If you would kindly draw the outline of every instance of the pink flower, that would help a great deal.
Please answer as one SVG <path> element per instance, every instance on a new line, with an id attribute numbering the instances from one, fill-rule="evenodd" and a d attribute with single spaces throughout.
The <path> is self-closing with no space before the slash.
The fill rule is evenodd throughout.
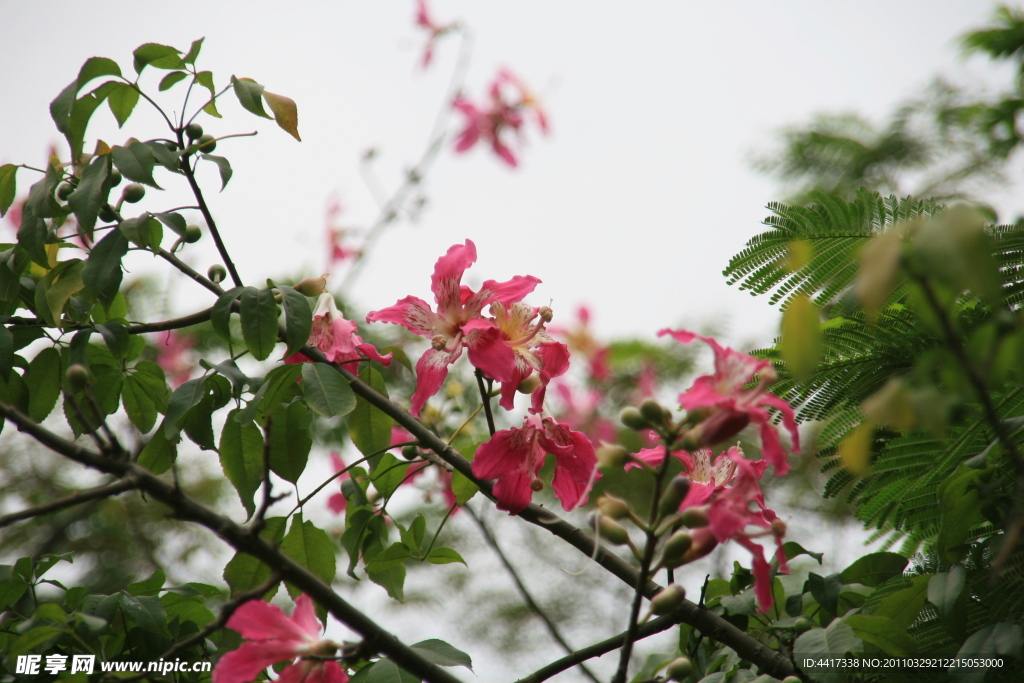
<path id="1" fill-rule="evenodd" d="M 574 392 L 568 384 L 561 382 L 554 386 L 560 400 L 561 408 L 556 417 L 574 429 L 585 433 L 596 448 L 602 442 L 612 443 L 617 440 L 618 430 L 614 423 L 599 412 L 605 397 L 601 391 L 595 388 L 586 389 L 581 393 Z"/>
<path id="2" fill-rule="evenodd" d="M 522 111 L 532 111 L 542 132 L 548 133 L 548 120 L 535 95 L 527 89 L 522 81 L 506 69 L 502 69 L 492 82 L 489 91 L 489 100 L 486 105 L 479 107 L 461 95 L 454 100 L 453 107 L 465 116 L 465 126 L 456 138 L 456 152 L 462 153 L 470 149 L 481 140 L 489 142 L 495 153 L 508 164 L 513 167 L 517 166 L 518 161 L 507 140 L 506 130 L 519 136 L 524 120 Z M 513 97 L 508 97 L 511 90 Z"/>
<path id="3" fill-rule="evenodd" d="M 320 295 L 313 313 L 313 320 L 309 343 L 323 352 L 329 361 L 340 363 L 369 359 L 377 361 L 386 366 L 390 363 L 392 354 L 381 355 L 372 344 L 364 343 L 358 334 L 356 324 L 344 318 L 337 306 L 332 295 L 326 292 Z M 296 353 L 285 359 L 285 363 L 309 362 L 308 358 L 300 353 Z"/>
<path id="4" fill-rule="evenodd" d="M 344 211 L 344 205 L 336 194 L 329 204 L 326 213 L 325 225 L 329 257 L 327 267 L 329 271 L 343 261 L 359 256 L 360 252 L 359 248 L 347 246 L 344 242 L 350 230 L 342 225 L 339 219 Z"/>
<path id="5" fill-rule="evenodd" d="M 168 330 L 161 341 L 156 342 L 157 354 L 156 362 L 164 371 L 171 386 L 178 387 L 190 378 L 193 367 L 187 356 L 187 352 L 195 346 L 195 337 L 190 334 L 180 334 L 173 330 Z"/>
<path id="6" fill-rule="evenodd" d="M 336 514 L 340 514 L 345 511 L 347 504 L 347 500 L 341 492 L 332 495 L 328 501 L 328 508 Z M 331 452 L 330 456 L 335 473 L 342 472 L 347 466 L 338 452 Z M 339 482 L 349 478 L 349 473 L 345 472 L 338 477 Z"/>
<path id="7" fill-rule="evenodd" d="M 716 494 L 724 490 L 728 484 L 734 480 L 737 474 L 737 461 L 741 460 L 750 464 L 759 478 L 768 464 L 764 461 L 748 461 L 739 447 L 732 447 L 725 453 L 719 454 L 712 463 L 712 452 L 708 449 L 700 449 L 691 454 L 683 450 L 674 451 L 671 455 L 682 463 L 686 474 L 690 481 L 690 488 L 679 509 L 706 504 Z M 652 467 L 659 467 L 664 459 L 665 447 L 656 447 L 639 450 L 634 456 Z M 755 486 L 757 490 L 757 499 L 763 501 L 763 496 L 755 478 Z M 636 462 L 626 464 L 626 470 L 639 466 Z"/>
<path id="8" fill-rule="evenodd" d="M 507 410 L 513 410 L 515 393 L 521 382 L 537 371 L 542 384 L 533 391 L 531 413 L 541 413 L 548 384 L 552 379 L 565 373 L 568 369 L 569 352 L 565 344 L 555 341 L 544 329 L 545 323 L 551 319 L 551 310 L 546 307 L 536 308 L 520 302 L 508 306 L 496 301 L 490 305 L 494 326 L 478 333 L 469 349 L 470 361 L 492 378 L 502 383 L 500 405 Z"/>
<path id="9" fill-rule="evenodd" d="M 280 608 L 257 599 L 246 602 L 235 611 L 226 625 L 247 639 L 238 649 L 221 657 L 212 673 L 212 683 L 251 683 L 268 667 L 278 662 L 308 656 L 329 656 L 334 654 L 338 646 L 333 641 L 320 639 L 321 625 L 315 614 L 312 600 L 303 593 L 296 601 L 296 607 L 292 617 L 286 616 Z M 337 662 L 317 659 L 301 659 L 281 671 L 277 680 L 281 683 L 346 683 L 349 679 Z"/>
<path id="10" fill-rule="evenodd" d="M 421 65 L 424 69 L 429 65 L 432 60 L 435 43 L 440 37 L 454 28 L 456 24 L 451 24 L 443 25 L 439 24 L 431 17 L 425 0 L 417 0 L 416 25 L 429 33 L 429 36 L 421 57 Z"/>
<path id="11" fill-rule="evenodd" d="M 546 452 L 555 455 L 555 470 L 552 486 L 564 509 L 568 511 L 586 502 L 590 487 L 598 477 L 596 456 L 593 446 L 584 434 L 570 430 L 567 425 L 557 423 L 552 419 L 532 415 L 525 418 L 523 427 L 499 431 L 477 449 L 472 465 L 474 475 L 483 479 L 497 479 L 493 491 L 498 501 L 498 508 L 517 515 L 531 502 L 533 492 L 544 487 L 537 475 L 544 462 Z"/>
<path id="12" fill-rule="evenodd" d="M 413 333 L 431 339 L 431 347 L 422 355 L 417 364 L 417 385 L 412 400 L 411 414 L 418 417 L 427 400 L 439 390 L 447 375 L 448 367 L 461 356 L 464 345 L 471 344 L 476 332 L 492 328 L 494 323 L 481 317 L 482 306 L 495 301 L 508 305 L 519 301 L 536 287 L 540 280 L 532 276 L 516 276 L 507 282 L 485 281 L 477 293 L 461 284 L 462 275 L 477 259 L 475 244 L 467 239 L 464 245 L 454 245 L 436 262 L 431 285 L 437 307 L 436 314 L 425 301 L 413 296 L 406 297 L 391 307 L 369 313 L 365 319 L 369 322 L 387 322 L 401 325 Z"/>
<path id="13" fill-rule="evenodd" d="M 792 407 L 780 398 L 766 391 L 764 387 L 776 378 L 770 361 L 758 360 L 729 348 L 723 348 L 714 339 L 683 330 L 662 329 L 657 336 L 670 335 L 679 342 L 686 344 L 697 338 L 711 346 L 715 355 L 715 374 L 699 377 L 688 390 L 679 396 L 680 405 L 688 411 L 700 409 L 713 409 L 713 413 L 699 425 L 702 444 L 709 445 L 723 441 L 738 432 L 748 421 L 759 425 L 764 460 L 773 465 L 778 476 L 788 472 L 787 455 L 780 442 L 765 406 L 776 409 L 781 413 L 783 424 L 790 433 L 793 451 L 800 451 L 799 436 Z M 756 377 L 760 377 L 758 385 L 751 389 L 743 388 Z"/>

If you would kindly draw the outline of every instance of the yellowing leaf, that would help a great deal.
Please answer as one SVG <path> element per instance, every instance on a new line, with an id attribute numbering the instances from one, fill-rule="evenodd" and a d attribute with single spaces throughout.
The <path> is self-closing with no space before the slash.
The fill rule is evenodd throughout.
<path id="1" fill-rule="evenodd" d="M 861 407 L 865 415 L 874 421 L 880 423 L 887 424 L 901 431 L 909 430 L 915 426 L 917 421 L 910 393 L 901 381 L 897 379 L 891 379 L 876 393 L 864 400 Z"/>
<path id="2" fill-rule="evenodd" d="M 803 240 L 794 240 L 789 244 L 787 256 L 783 266 L 790 272 L 795 272 L 805 267 L 809 262 L 813 254 L 813 248 L 810 242 Z"/>
<path id="3" fill-rule="evenodd" d="M 852 474 L 863 476 L 870 473 L 871 455 L 871 446 L 874 430 L 874 424 L 870 421 L 865 421 L 848 434 L 839 447 L 839 454 L 842 465 Z"/>
<path id="4" fill-rule="evenodd" d="M 264 90 L 262 94 L 273 114 L 278 125 L 297 140 L 301 141 L 297 126 L 297 107 L 295 102 L 291 99 L 285 96 L 269 92 Z"/>
<path id="5" fill-rule="evenodd" d="M 783 315 L 781 353 L 783 359 L 794 376 L 802 380 L 807 378 L 817 369 L 822 351 L 821 332 L 817 308 L 806 295 L 798 295 L 792 299 Z"/>
<path id="6" fill-rule="evenodd" d="M 881 234 L 871 239 L 859 253 L 860 269 L 854 287 L 854 292 L 864 308 L 869 322 L 873 323 L 875 315 L 895 288 L 902 255 L 904 230 L 900 226 Z"/>

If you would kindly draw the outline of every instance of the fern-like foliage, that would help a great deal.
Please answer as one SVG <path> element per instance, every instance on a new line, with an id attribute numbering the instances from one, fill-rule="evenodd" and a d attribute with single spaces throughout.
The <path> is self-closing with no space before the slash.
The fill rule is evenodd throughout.
<path id="1" fill-rule="evenodd" d="M 831 303 L 854 282 L 858 268 L 856 255 L 870 238 L 902 222 L 921 216 L 933 215 L 941 210 L 942 206 L 929 200 L 900 199 L 894 196 L 886 198 L 875 192 L 860 190 L 852 203 L 840 197 L 822 194 L 813 195 L 814 203 L 808 206 L 769 203 L 768 209 L 773 213 L 763 221 L 770 229 L 751 239 L 742 252 L 732 258 L 723 273 L 731 284 L 738 283 L 741 289 L 750 289 L 753 295 L 771 293 L 770 303 L 779 303 L 784 310 L 796 294 L 811 296 L 821 308 Z M 799 241 L 807 242 L 811 247 L 811 255 L 807 264 L 793 272 L 785 266 L 792 244 Z"/>

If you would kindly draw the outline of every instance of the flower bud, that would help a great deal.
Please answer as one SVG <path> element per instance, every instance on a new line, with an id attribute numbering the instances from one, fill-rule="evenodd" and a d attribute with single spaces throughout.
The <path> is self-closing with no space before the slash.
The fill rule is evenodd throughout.
<path id="1" fill-rule="evenodd" d="M 529 376 L 520 383 L 517 388 L 518 392 L 525 394 L 532 394 L 535 390 L 541 386 L 541 381 L 538 375 L 535 373 Z"/>
<path id="2" fill-rule="evenodd" d="M 667 516 L 675 513 L 679 508 L 690 489 L 690 480 L 684 475 L 677 475 L 664 489 L 659 505 L 659 513 L 663 516 Z"/>
<path id="3" fill-rule="evenodd" d="M 592 512 L 588 518 L 589 524 L 598 536 L 603 539 L 614 545 L 621 545 L 626 544 L 629 540 L 628 532 L 625 528 L 610 518 L 598 512 Z"/>
<path id="4" fill-rule="evenodd" d="M 664 422 L 665 412 L 661 405 L 651 397 L 643 400 L 639 407 L 639 411 L 643 418 L 652 425 L 662 424 Z"/>
<path id="5" fill-rule="evenodd" d="M 629 513 L 629 507 L 625 500 L 608 494 L 604 494 L 597 499 L 596 504 L 599 511 L 606 516 L 612 519 L 619 520 L 627 517 Z"/>
<path id="6" fill-rule="evenodd" d="M 776 538 L 780 538 L 784 537 L 787 530 L 787 526 L 785 522 L 778 518 L 774 518 L 771 523 L 771 532 Z"/>
<path id="7" fill-rule="evenodd" d="M 543 490 L 544 486 L 543 482 L 539 479 L 536 478 L 531 481 L 530 486 L 531 490 L 535 492 L 539 492 L 539 491 Z"/>
<path id="8" fill-rule="evenodd" d="M 621 446 L 611 444 L 603 443 L 595 451 L 596 458 L 601 469 L 622 469 L 624 466 L 629 456 L 629 452 Z"/>
<path id="9" fill-rule="evenodd" d="M 66 371 L 66 378 L 69 385 L 74 393 L 83 390 L 88 384 L 90 380 L 89 370 L 85 366 L 78 364 L 71 364 Z"/>
<path id="10" fill-rule="evenodd" d="M 686 657 L 680 657 L 670 662 L 666 669 L 666 675 L 669 680 L 681 681 L 688 677 L 693 672 L 693 666 L 691 661 Z"/>
<path id="11" fill-rule="evenodd" d="M 693 541 L 689 532 L 685 529 L 681 529 L 670 536 L 664 547 L 662 563 L 667 568 L 673 569 L 681 565 L 683 558 L 692 545 Z"/>
<path id="12" fill-rule="evenodd" d="M 326 291 L 326 282 L 328 275 L 325 273 L 318 277 L 306 277 L 298 283 L 293 286 L 295 290 L 308 297 L 313 297 L 318 296 Z"/>
<path id="13" fill-rule="evenodd" d="M 217 283 L 223 282 L 227 275 L 226 269 L 220 264 L 213 264 L 208 270 L 207 276 L 212 282 Z"/>
<path id="14" fill-rule="evenodd" d="M 695 430 L 698 435 L 700 446 L 712 446 L 727 440 L 734 436 L 744 429 L 750 423 L 750 417 L 748 413 L 732 409 L 723 409 L 714 413 L 700 424 Z"/>
<path id="15" fill-rule="evenodd" d="M 638 409 L 634 407 L 627 407 L 622 410 L 620 414 L 620 420 L 622 424 L 631 429 L 638 431 L 649 429 L 651 426 Z"/>
<path id="16" fill-rule="evenodd" d="M 402 448 L 401 453 L 403 457 L 407 460 L 413 460 L 417 459 L 420 455 L 419 450 L 415 445 L 407 445 Z"/>
<path id="17" fill-rule="evenodd" d="M 182 239 L 187 243 L 196 243 L 202 238 L 202 229 L 197 225 L 191 224 L 186 226 L 185 232 Z"/>
<path id="18" fill-rule="evenodd" d="M 709 522 L 707 512 L 707 506 L 695 506 L 688 508 L 682 512 L 681 520 L 686 527 L 693 529 L 706 527 Z"/>
<path id="19" fill-rule="evenodd" d="M 652 613 L 660 616 L 670 613 L 682 604 L 685 599 L 685 589 L 673 583 L 666 587 L 651 599 L 651 609 Z"/>
<path id="20" fill-rule="evenodd" d="M 691 534 L 692 542 L 690 549 L 684 553 L 681 564 L 686 564 L 706 556 L 711 553 L 718 544 L 718 541 L 709 528 L 703 527 L 694 530 Z"/>

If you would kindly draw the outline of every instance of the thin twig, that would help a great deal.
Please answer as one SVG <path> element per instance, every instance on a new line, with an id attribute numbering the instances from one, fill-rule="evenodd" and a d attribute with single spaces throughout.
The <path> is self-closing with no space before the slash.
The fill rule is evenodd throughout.
<path id="1" fill-rule="evenodd" d="M 261 504 L 255 515 L 250 527 L 250 533 L 257 537 L 265 527 L 265 514 L 274 501 L 270 476 L 271 471 L 270 464 L 271 437 L 272 417 L 268 416 L 264 428 L 264 442 L 262 452 L 263 484 L 263 494 Z"/>
<path id="2" fill-rule="evenodd" d="M 225 292 L 221 287 L 196 271 L 174 255 L 161 248 L 157 255 L 169 262 L 176 268 L 183 273 L 219 297 Z"/>
<path id="3" fill-rule="evenodd" d="M 130 477 L 110 484 L 76 492 L 68 496 L 53 501 L 20 511 L 0 516 L 0 528 L 25 520 L 33 518 L 92 501 L 117 495 L 137 488 L 137 482 Z"/>
<path id="4" fill-rule="evenodd" d="M 469 506 L 462 506 L 480 529 L 487 543 L 499 559 L 515 585 L 527 607 L 542 621 L 552 637 L 568 654 L 572 655 L 574 651 L 561 634 L 557 626 L 540 606 L 522 581 L 517 571 L 501 549 L 491 530 L 482 518 Z M 581 662 L 579 667 L 583 673 L 595 683 L 600 683 L 599 679 Z"/>
<path id="5" fill-rule="evenodd" d="M 476 367 L 475 374 L 484 409 L 490 435 L 493 436 L 495 433 L 495 425 L 490 403 L 490 394 L 484 386 L 484 376 L 482 371 Z"/>

